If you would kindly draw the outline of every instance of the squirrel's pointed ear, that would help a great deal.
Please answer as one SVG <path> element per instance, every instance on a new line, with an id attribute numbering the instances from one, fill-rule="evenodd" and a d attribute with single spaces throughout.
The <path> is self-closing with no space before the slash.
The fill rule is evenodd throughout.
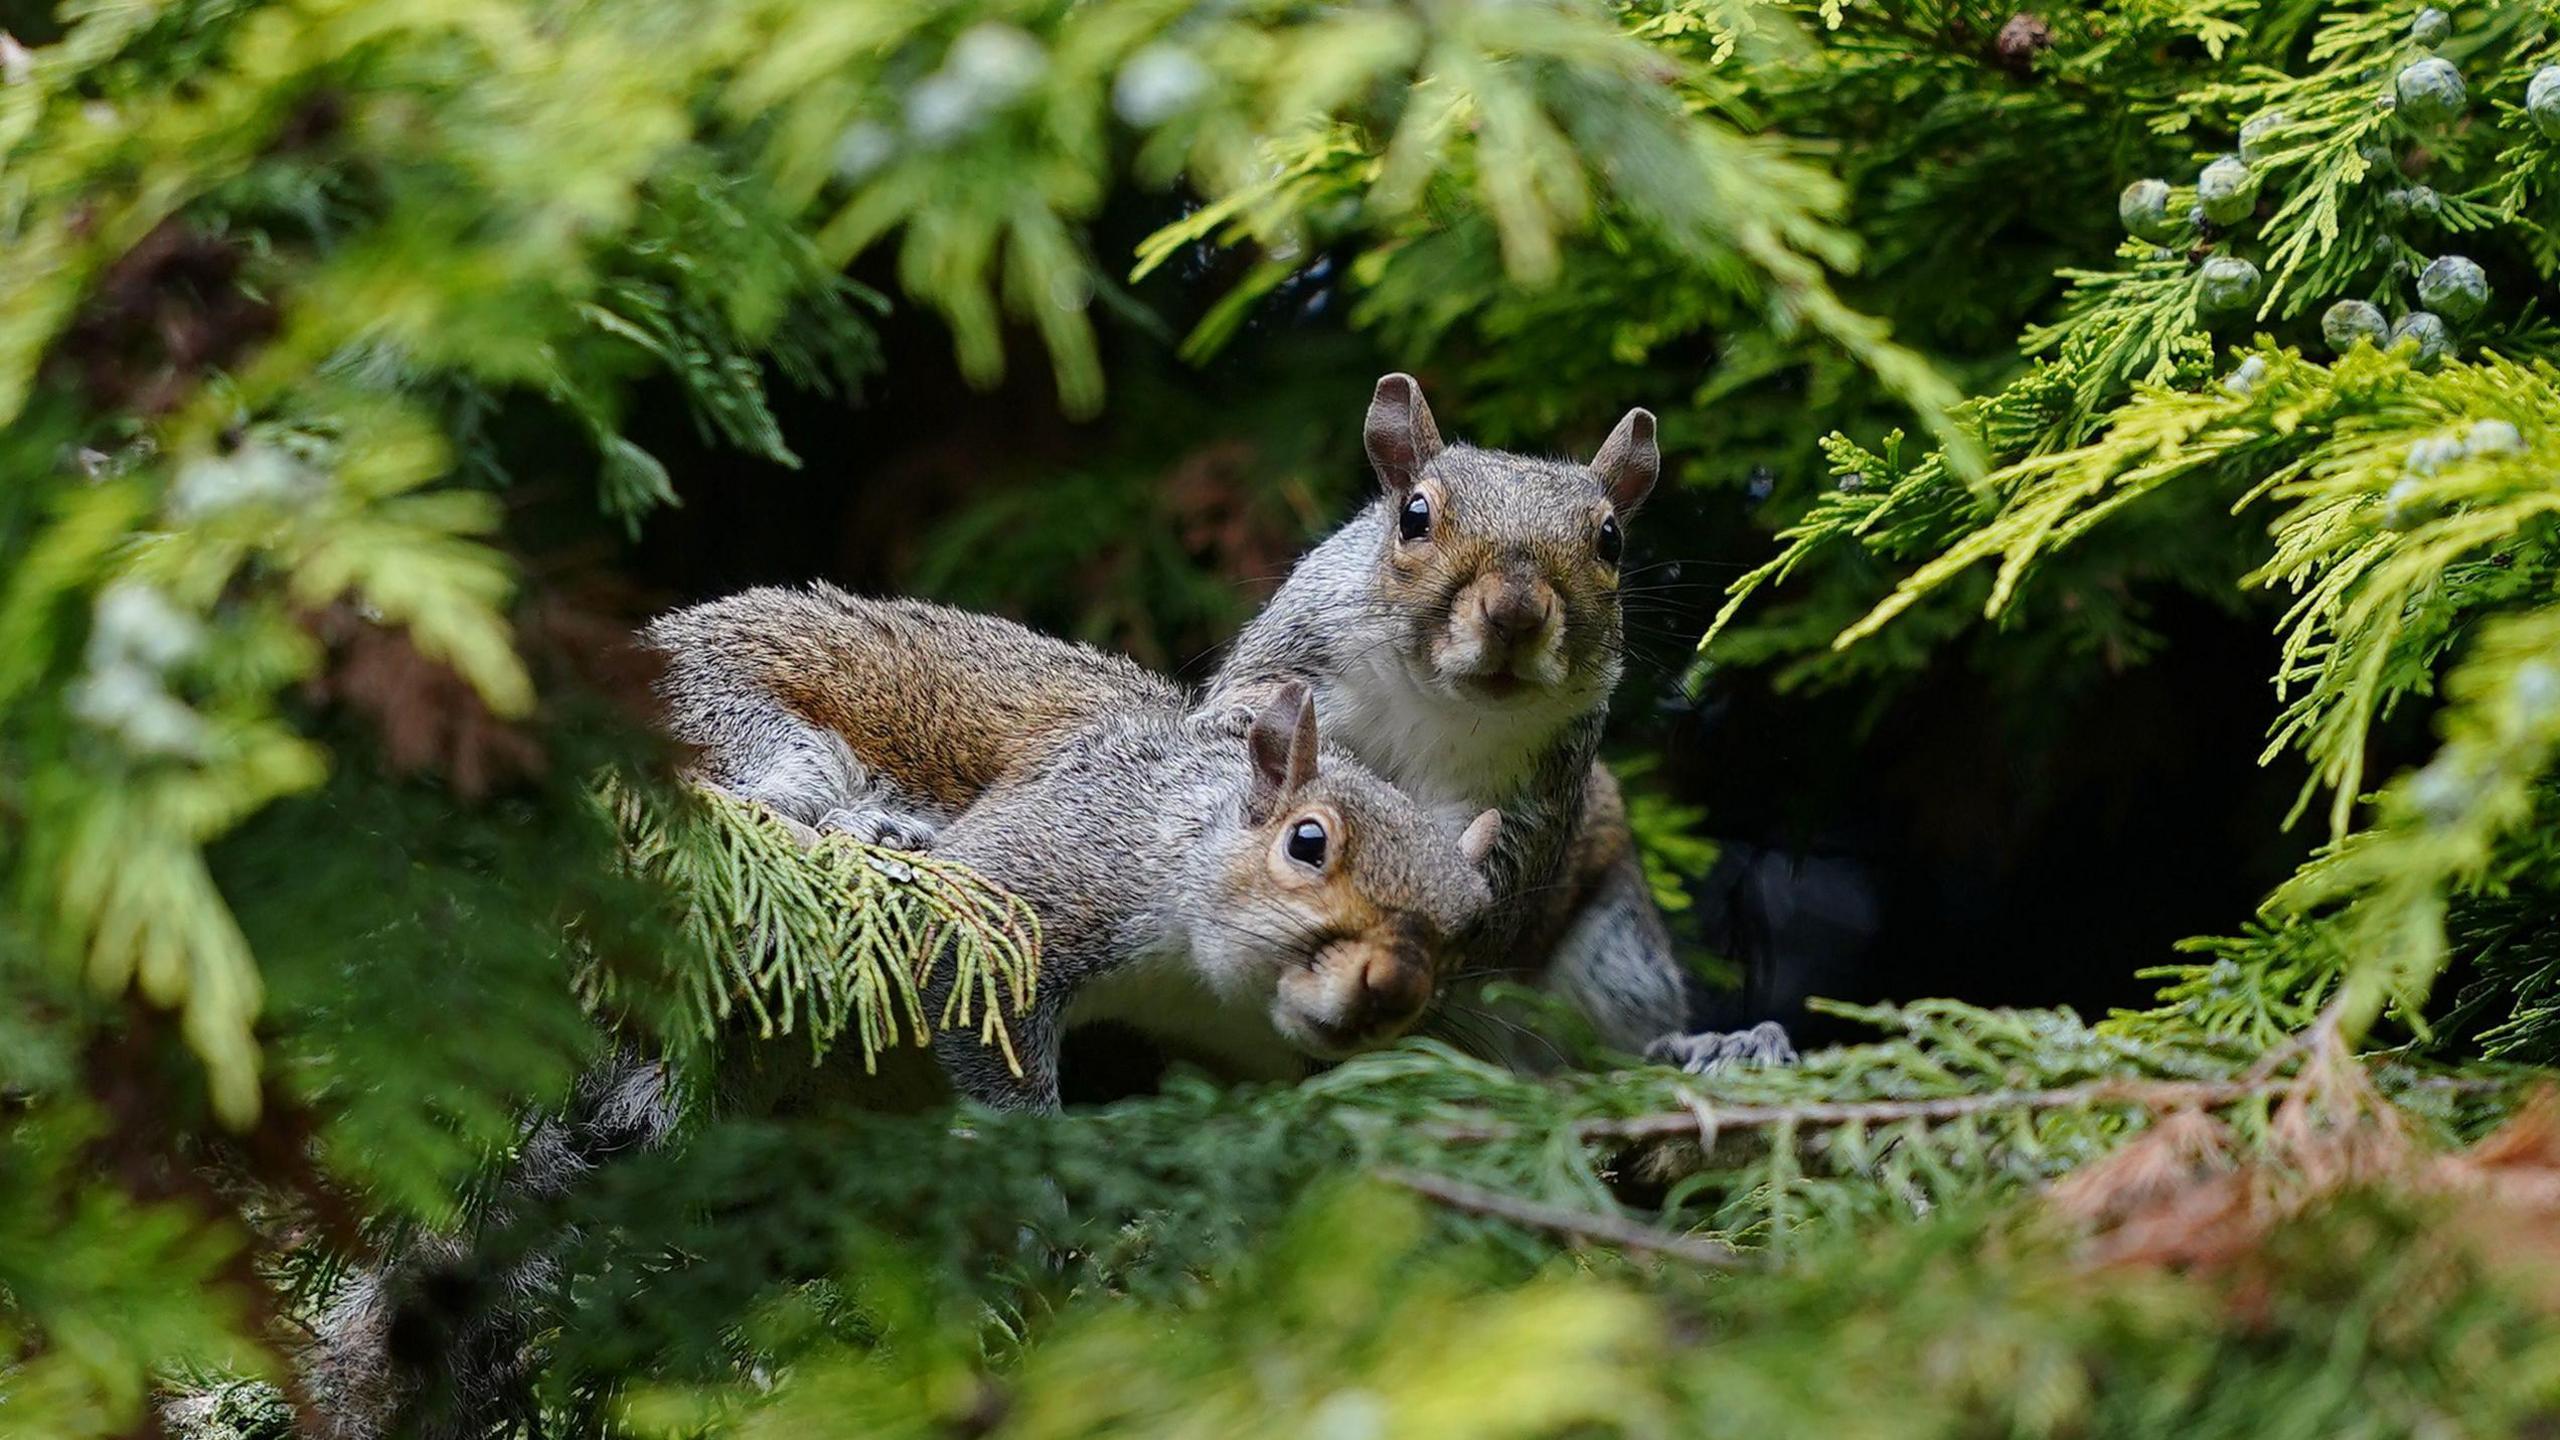
<path id="1" fill-rule="evenodd" d="M 1499 838 L 1502 818 L 1499 809 L 1488 809 L 1480 814 L 1467 826 L 1460 839 L 1462 853 L 1470 864 L 1480 866 L 1492 852 Z"/>
<path id="2" fill-rule="evenodd" d="M 1377 382 L 1364 425 L 1364 448 L 1381 484 L 1390 494 L 1400 494 L 1416 484 L 1424 468 L 1444 447 L 1419 385 L 1412 376 L 1398 372 L 1384 376 Z"/>
<path id="3" fill-rule="evenodd" d="M 1631 409 L 1619 422 L 1590 464 L 1620 511 L 1632 511 L 1644 500 L 1658 479 L 1660 464 L 1655 417 L 1643 408 Z"/>
<path id="4" fill-rule="evenodd" d="M 1303 683 L 1291 682 L 1279 688 L 1250 724 L 1247 737 L 1253 772 L 1247 805 L 1249 823 L 1260 824 L 1267 820 L 1318 773 L 1318 733 L 1312 692 Z"/>

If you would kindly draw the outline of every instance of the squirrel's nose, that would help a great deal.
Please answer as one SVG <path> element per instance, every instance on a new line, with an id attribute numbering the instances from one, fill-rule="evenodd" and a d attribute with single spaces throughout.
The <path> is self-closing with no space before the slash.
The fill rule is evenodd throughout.
<path id="1" fill-rule="evenodd" d="M 1392 950 L 1379 950 L 1366 957 L 1360 975 L 1362 1028 L 1373 1035 L 1397 1032 L 1419 1015 L 1431 995 L 1431 982 L 1426 967 Z"/>
<path id="2" fill-rule="evenodd" d="M 1515 646 L 1534 637 L 1545 629 L 1553 603 L 1542 585 L 1507 584 L 1500 587 L 1482 602 L 1482 622 L 1493 637 L 1508 646 Z"/>

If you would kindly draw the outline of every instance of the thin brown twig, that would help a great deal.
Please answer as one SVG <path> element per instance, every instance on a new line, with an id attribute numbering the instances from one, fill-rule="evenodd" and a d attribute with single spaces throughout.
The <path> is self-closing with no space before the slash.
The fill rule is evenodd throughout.
<path id="1" fill-rule="evenodd" d="M 2463 1093 L 2484 1093 L 2529 1087 L 2544 1077 L 2528 1074 L 2501 1074 L 2496 1075 L 2426 1075 L 2407 1078 L 2394 1083 L 2410 1090 L 2447 1091 Z"/>
<path id="2" fill-rule="evenodd" d="M 2311 1023 L 2268 1049 L 2244 1074 L 2244 1079 L 2253 1082 L 2263 1080 L 2290 1059 L 2312 1053 L 2315 1049 L 2324 1050 L 2341 1044 L 2340 1003 L 2334 1002 L 2317 1014 Z"/>
<path id="3" fill-rule="evenodd" d="M 1731 1268 L 1749 1263 L 1748 1256 L 1728 1245 L 1700 1237 L 1674 1233 L 1611 1215 L 1526 1200 L 1452 1178 L 1398 1167 L 1385 1167 L 1375 1172 L 1383 1179 L 1452 1208 L 1627 1249 L 1653 1252 L 1706 1267 Z"/>

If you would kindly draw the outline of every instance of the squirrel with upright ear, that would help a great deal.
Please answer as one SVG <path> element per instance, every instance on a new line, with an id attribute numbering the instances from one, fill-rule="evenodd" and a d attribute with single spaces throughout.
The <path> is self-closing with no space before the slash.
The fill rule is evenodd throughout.
<path id="1" fill-rule="evenodd" d="M 1661 466 L 1652 413 L 1629 410 L 1587 464 L 1547 460 L 1444 442 L 1416 380 L 1398 372 L 1377 381 L 1362 433 L 1381 494 L 1305 558 L 1242 634 L 1208 689 L 1210 703 L 1247 703 L 1284 685 L 1309 686 L 1327 716 L 1330 738 L 1425 805 L 1461 813 L 1497 806 L 1504 829 L 1489 866 L 1496 901 L 1465 944 L 1475 974 L 1529 978 L 1573 1004 L 1604 1042 L 1693 1065 L 1793 1058 L 1783 1031 L 1773 1025 L 1735 1035 L 1687 1035 L 1684 975 L 1645 881 L 1614 781 L 1595 759 L 1608 698 L 1621 675 L 1623 629 L 1620 584 L 1628 521 L 1653 489 Z"/>
<path id="2" fill-rule="evenodd" d="M 820 584 L 803 590 L 759 589 L 661 616 L 644 635 L 668 660 L 661 689 L 673 733 L 696 748 L 700 776 L 814 827 L 933 849 L 1019 896 L 1040 920 L 1041 962 L 1035 1006 L 1011 1022 L 1022 1076 L 969 1034 L 937 1036 L 936 1058 L 961 1091 L 990 1104 L 1054 1108 L 1059 1035 L 1072 1022 L 1114 1019 L 1239 1076 L 1281 1078 L 1401 1035 L 1437 992 L 1447 952 L 1491 902 L 1479 865 L 1495 845 L 1502 818 L 1490 809 L 1441 824 L 1349 756 L 1320 744 L 1317 702 L 1303 685 L 1272 686 L 1251 704 L 1188 710 L 1182 692 L 1130 663 L 999 619 L 917 602 L 859 598 Z"/>
<path id="3" fill-rule="evenodd" d="M 980 616 L 909 602 L 859 600 L 828 588 L 757 590 L 662 616 L 643 637 L 669 662 L 662 689 L 675 737 L 695 747 L 701 777 L 807 826 L 892 845 L 931 846 L 1016 890 L 1041 914 L 1041 1003 L 1019 1028 L 1024 1076 L 966 1035 L 939 1037 L 936 1058 L 962 1090 L 997 1105 L 1055 1105 L 1057 1030 L 1081 1016 L 1127 1020 L 1246 1074 L 1377 1044 L 1408 1027 L 1455 949 L 1481 972 L 1524 971 L 1578 1006 L 1604 1039 L 1694 1065 L 1786 1056 L 1782 1031 L 1685 1036 L 1682 975 L 1636 859 L 1614 783 L 1593 761 L 1604 707 L 1620 671 L 1618 577 L 1626 522 L 1660 469 L 1650 413 L 1630 411 L 1587 466 L 1444 444 L 1411 377 L 1379 380 L 1363 433 L 1381 496 L 1306 558 L 1240 639 L 1196 712 L 1175 687 L 1129 662 Z M 676 1118 L 656 1067 L 622 1056 L 582 1086 L 581 1113 L 536 1132 L 511 1191 L 537 1196 L 615 1153 L 658 1143 Z M 391 1305 L 373 1276 L 318 1349 L 347 1352 L 331 1390 L 380 1388 Z M 480 1342 L 441 1358 L 505 1357 L 512 1345 Z M 531 1283 L 512 1271 L 495 1289 L 518 1295 Z M 461 1389 L 494 1395 L 503 1375 Z"/>
<path id="4" fill-rule="evenodd" d="M 1302 560 L 1208 684 L 1204 709 L 1257 709 L 1283 685 L 1303 685 L 1315 696 L 1330 742 L 1456 826 L 1485 808 L 1502 811 L 1502 839 L 1487 863 L 1495 904 L 1461 942 L 1469 972 L 1531 980 L 1571 1003 L 1602 1041 L 1692 1066 L 1792 1057 L 1781 1029 L 1686 1035 L 1686 979 L 1639 864 L 1615 782 L 1595 759 L 1608 698 L 1621 673 L 1620 576 L 1627 525 L 1661 468 L 1653 415 L 1631 409 L 1586 465 L 1445 443 L 1413 377 L 1392 373 L 1377 382 L 1362 430 L 1379 497 Z M 784 591 L 757 591 L 663 618 L 648 633 L 671 662 L 667 690 L 677 735 L 702 749 L 706 777 L 803 823 L 880 843 L 922 845 L 1010 764 L 1118 706 L 1179 706 L 1179 692 L 1129 661 L 1061 642 L 1015 645 L 1018 630 L 978 633 L 956 612 L 870 601 L 859 623 Z M 932 674 L 975 675 L 984 683 L 947 695 L 939 678 L 910 694 L 885 681 L 849 705 L 836 657 L 881 651 L 933 655 Z M 1514 1042 L 1507 1059 L 1537 1063 Z"/>

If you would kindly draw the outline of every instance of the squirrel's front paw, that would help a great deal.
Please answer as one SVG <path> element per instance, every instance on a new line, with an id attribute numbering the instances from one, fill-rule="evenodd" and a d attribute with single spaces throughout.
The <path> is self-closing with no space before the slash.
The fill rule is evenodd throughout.
<path id="1" fill-rule="evenodd" d="M 891 810 L 855 810 L 838 808 L 820 817 L 816 827 L 823 832 L 844 834 L 861 843 L 892 849 L 918 851 L 928 848 L 938 833 L 938 825 L 911 813 Z"/>
<path id="2" fill-rule="evenodd" d="M 1773 1020 L 1738 1032 L 1707 1031 L 1663 1036 L 1646 1047 L 1646 1058 L 1675 1065 L 1690 1073 L 1704 1075 L 1738 1067 L 1791 1064 L 1798 1058 L 1784 1027 Z"/>

